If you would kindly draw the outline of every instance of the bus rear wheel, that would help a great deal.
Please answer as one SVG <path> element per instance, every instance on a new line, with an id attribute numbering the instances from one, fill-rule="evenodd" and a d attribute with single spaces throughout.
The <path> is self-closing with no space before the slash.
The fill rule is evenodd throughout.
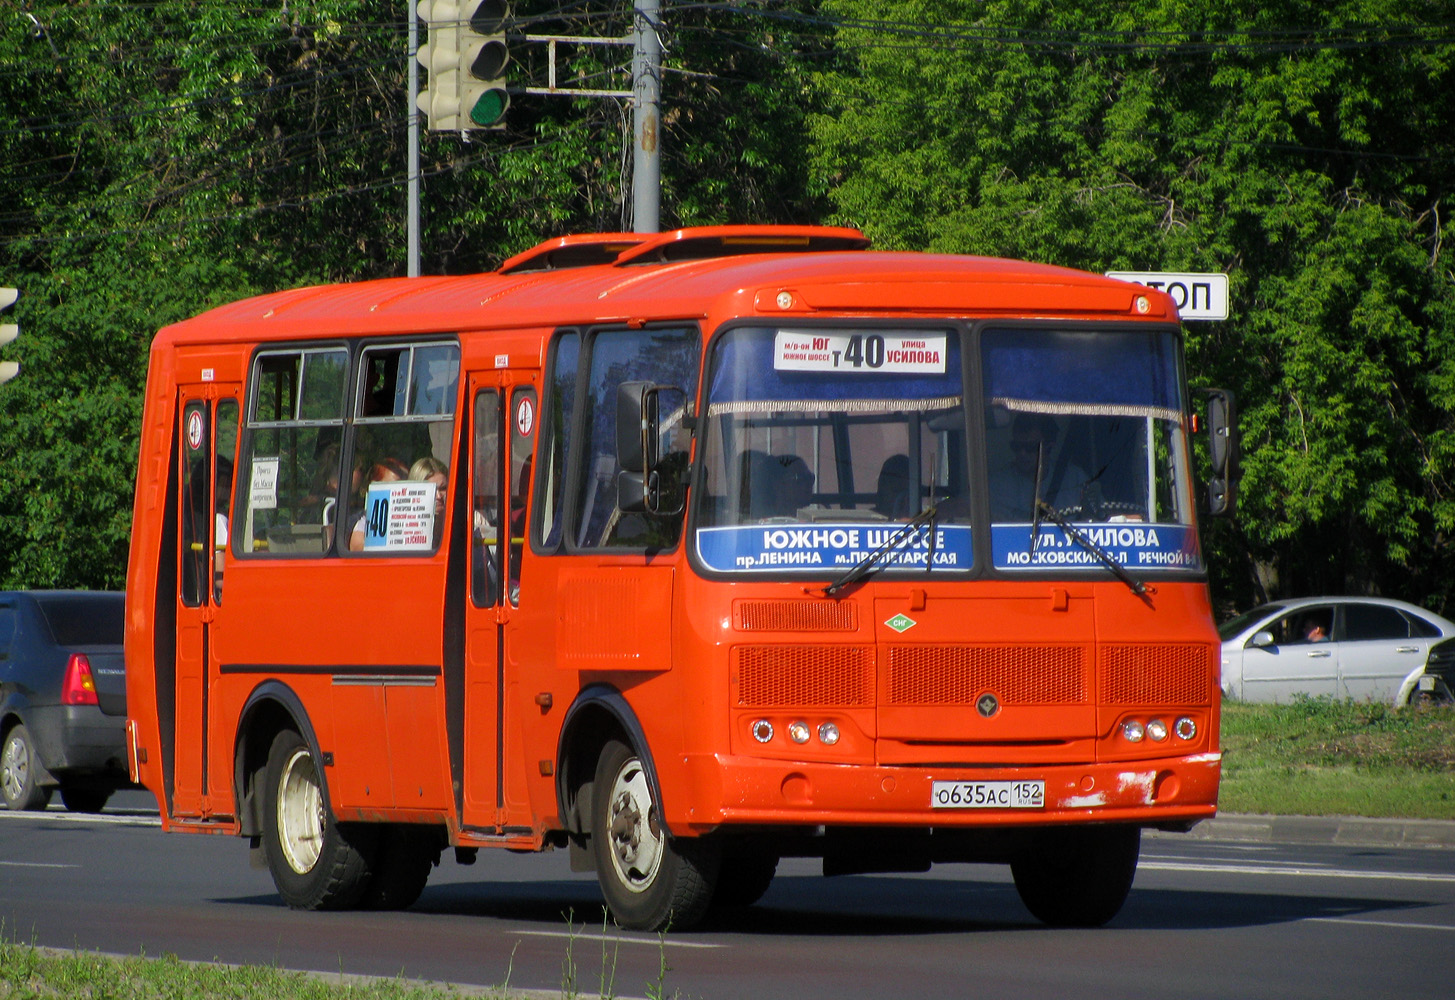
<path id="1" fill-rule="evenodd" d="M 1010 863 L 1015 886 L 1026 908 L 1041 921 L 1055 927 L 1098 927 L 1110 921 L 1121 910 L 1134 879 L 1139 853 L 1141 828 L 1133 826 L 1103 826 L 1038 830 L 1026 851 Z"/>
<path id="2" fill-rule="evenodd" d="M 439 854 L 433 838 L 433 831 L 424 827 L 397 824 L 385 827 L 381 835 L 374 873 L 360 901 L 361 908 L 376 910 L 399 910 L 410 907 L 423 892 Z"/>
<path id="3" fill-rule="evenodd" d="M 313 754 L 299 733 L 286 729 L 276 736 L 271 746 L 265 772 L 264 811 L 264 849 L 270 872 L 282 898 L 292 909 L 342 909 L 355 905 L 369 885 L 378 832 L 366 826 L 340 826 L 330 814 Z"/>
<path id="4" fill-rule="evenodd" d="M 592 844 L 599 881 L 606 901 L 618 925 L 628 929 L 650 931 L 687 928 L 700 920 L 711 904 L 720 861 L 718 844 L 700 839 L 670 838 L 662 823 L 647 771 L 637 754 L 619 741 L 607 742 L 597 763 L 592 800 Z"/>

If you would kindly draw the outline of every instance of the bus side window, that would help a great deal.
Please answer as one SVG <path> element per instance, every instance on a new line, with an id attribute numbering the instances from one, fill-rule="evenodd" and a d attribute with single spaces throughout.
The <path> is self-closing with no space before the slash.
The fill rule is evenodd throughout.
<path id="1" fill-rule="evenodd" d="M 459 368 L 459 347 L 452 343 L 369 346 L 361 352 L 355 400 L 351 487 L 348 500 L 348 515 L 339 529 L 349 550 L 376 554 L 395 553 L 427 554 L 436 551 L 442 537 Z M 399 498 L 391 499 L 387 483 L 417 482 L 433 485 L 430 496 L 405 500 L 406 522 L 390 519 L 390 510 L 399 511 Z"/>
<path id="2" fill-rule="evenodd" d="M 535 389 L 521 386 L 512 393 L 512 416 L 510 458 L 509 551 L 508 574 L 509 578 L 508 593 L 512 606 L 518 606 L 521 570 L 520 565 L 524 542 L 532 466 L 532 451 L 534 443 L 537 411 Z"/>
<path id="3" fill-rule="evenodd" d="M 501 495 L 500 424 L 500 400 L 494 389 L 482 389 L 475 394 L 473 408 L 472 477 L 470 485 L 472 500 L 471 556 L 472 600 L 476 607 L 492 607 L 498 600 L 500 572 Z"/>
<path id="4" fill-rule="evenodd" d="M 551 349 L 545 400 L 545 429 L 542 433 L 540 491 L 535 507 L 535 545 L 540 550 L 555 551 L 561 543 L 564 505 L 564 478 L 571 454 L 570 443 L 577 393 L 580 352 L 580 335 L 574 331 L 567 331 L 557 337 Z"/>
<path id="5" fill-rule="evenodd" d="M 695 400 L 700 349 L 696 328 L 651 328 L 639 330 L 602 330 L 591 338 L 587 388 L 590 413 L 577 462 L 583 462 L 572 540 L 578 548 L 613 547 L 648 549 L 674 548 L 681 533 L 682 515 L 625 514 L 615 506 L 619 467 L 616 456 L 616 392 L 622 382 L 641 380 L 682 389 L 687 400 Z"/>
<path id="6" fill-rule="evenodd" d="M 338 461 L 344 421 L 348 353 L 342 346 L 266 352 L 254 358 L 246 415 L 246 441 L 236 469 L 238 505 L 228 523 L 229 551 L 239 555 L 280 555 L 292 557 L 318 557 L 327 551 L 328 523 L 338 488 Z"/>

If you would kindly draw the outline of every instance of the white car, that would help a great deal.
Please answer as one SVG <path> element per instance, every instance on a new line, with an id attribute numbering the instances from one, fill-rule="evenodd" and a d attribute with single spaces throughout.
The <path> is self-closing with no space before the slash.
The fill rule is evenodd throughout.
<path id="1" fill-rule="evenodd" d="M 1289 702 L 1297 695 L 1386 702 L 1400 707 L 1419 697 L 1421 677 L 1432 645 L 1455 635 L 1455 623 L 1403 601 L 1369 597 L 1313 597 L 1269 603 L 1233 618 L 1218 629 L 1222 640 L 1221 665 L 1222 687 L 1225 698 L 1258 702 Z"/>

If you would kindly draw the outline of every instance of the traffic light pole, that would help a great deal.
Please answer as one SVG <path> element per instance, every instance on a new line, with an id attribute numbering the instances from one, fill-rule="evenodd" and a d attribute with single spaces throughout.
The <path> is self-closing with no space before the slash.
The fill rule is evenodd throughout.
<path id="1" fill-rule="evenodd" d="M 633 227 L 636 232 L 654 233 L 659 231 L 660 185 L 660 95 L 661 45 L 658 33 L 660 0 L 634 0 L 633 92 L 634 110 L 633 132 L 634 140 L 633 171 Z"/>
<path id="2" fill-rule="evenodd" d="M 408 119 L 407 156 L 407 277 L 420 276 L 420 169 L 419 150 L 420 144 L 419 113 L 417 103 L 419 86 L 418 39 L 418 11 L 414 0 L 407 0 L 408 12 L 408 96 L 407 115 Z"/>

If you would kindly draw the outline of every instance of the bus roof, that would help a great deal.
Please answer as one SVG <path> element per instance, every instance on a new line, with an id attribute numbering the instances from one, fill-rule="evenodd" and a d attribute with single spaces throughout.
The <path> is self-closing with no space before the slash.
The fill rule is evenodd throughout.
<path id="1" fill-rule="evenodd" d="M 887 316 L 1083 316 L 1164 319 L 1175 317 L 1175 308 L 1165 293 L 1069 268 L 996 258 L 866 250 L 868 239 L 856 230 L 824 227 L 733 227 L 690 228 L 662 234 L 596 234 L 556 238 L 511 259 L 498 271 L 473 275 L 397 278 L 300 288 L 232 302 L 163 329 L 156 341 L 175 344 L 442 332 L 624 322 L 639 323 L 730 315 L 802 320 L 816 315 Z"/>

